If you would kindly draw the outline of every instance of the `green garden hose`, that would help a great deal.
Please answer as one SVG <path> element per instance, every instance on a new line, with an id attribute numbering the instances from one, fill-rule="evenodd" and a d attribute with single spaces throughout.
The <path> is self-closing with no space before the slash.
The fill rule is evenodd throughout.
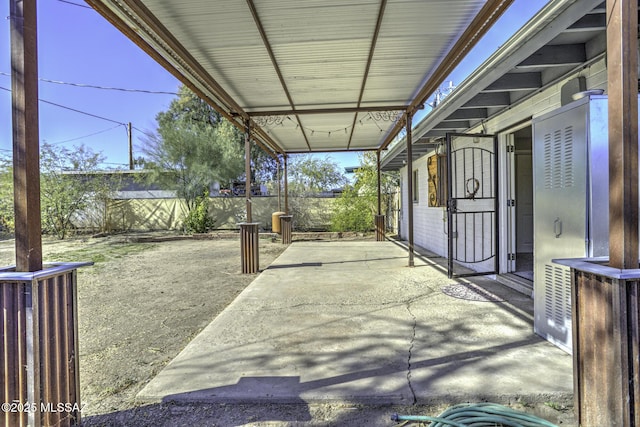
<path id="1" fill-rule="evenodd" d="M 461 404 L 453 406 L 449 408 L 436 417 L 424 416 L 402 415 L 395 414 L 390 418 L 394 421 L 410 421 L 429 422 L 429 427 L 497 427 L 501 426 L 506 427 L 558 427 L 553 424 L 536 416 L 524 413 L 502 405 L 491 403 L 480 403 L 476 404 Z"/>

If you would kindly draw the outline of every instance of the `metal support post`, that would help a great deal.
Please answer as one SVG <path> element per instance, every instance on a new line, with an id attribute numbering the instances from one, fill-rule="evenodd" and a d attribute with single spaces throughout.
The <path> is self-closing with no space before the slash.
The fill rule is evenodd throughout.
<path id="1" fill-rule="evenodd" d="M 250 274 L 258 272 L 259 268 L 259 224 L 252 222 L 251 180 L 251 150 L 250 143 L 251 133 L 250 120 L 245 120 L 245 173 L 246 177 L 245 184 L 246 212 L 246 222 L 240 224 L 241 244 L 241 265 L 243 274 Z"/>
<path id="2" fill-rule="evenodd" d="M 251 135 L 251 131 L 250 120 L 247 119 L 245 122 L 245 173 L 246 177 L 245 182 L 246 215 L 246 222 L 251 224 L 252 220 L 252 212 L 251 189 L 251 145 L 250 141 Z"/>
<path id="3" fill-rule="evenodd" d="M 12 88 L 13 151 L 16 265 L 18 271 L 30 272 L 42 270 L 42 253 L 40 199 L 39 134 L 38 121 L 38 71 L 37 48 L 37 13 L 35 0 L 10 0 L 10 9 Z"/>
<path id="4" fill-rule="evenodd" d="M 377 215 L 375 215 L 375 219 L 376 241 L 385 241 L 385 216 L 382 212 L 382 205 L 381 182 L 380 150 L 376 152 L 377 176 Z"/>
<path id="5" fill-rule="evenodd" d="M 289 205 L 288 178 L 288 163 L 287 161 L 288 157 L 285 153 L 284 158 L 284 196 L 285 206 L 284 211 L 288 216 L 289 214 Z"/>
<path id="6" fill-rule="evenodd" d="M 409 256 L 408 267 L 414 267 L 414 251 L 413 218 L 413 175 L 412 152 L 412 114 L 407 112 L 406 117 L 406 133 L 407 155 L 407 198 L 406 198 L 408 207 L 407 211 L 408 221 L 408 236 Z"/>
<path id="7" fill-rule="evenodd" d="M 278 207 L 278 211 L 282 211 L 282 205 L 281 178 L 281 165 L 279 157 L 276 157 L 277 163 L 277 187 Z"/>
<path id="8" fill-rule="evenodd" d="M 607 40 L 609 159 L 609 261 L 607 266 L 595 260 L 570 260 L 566 265 L 572 266 L 572 308 L 573 360 L 575 411 L 580 425 L 608 425 L 640 427 L 640 275 L 638 271 L 638 80 L 638 29 L 637 0 L 606 0 Z"/>
<path id="9" fill-rule="evenodd" d="M 637 0 L 621 0 L 616 2 L 609 0 L 607 4 L 607 51 L 609 122 L 609 200 L 610 224 L 609 241 L 611 266 L 618 268 L 638 268 L 638 94 L 637 13 Z"/>

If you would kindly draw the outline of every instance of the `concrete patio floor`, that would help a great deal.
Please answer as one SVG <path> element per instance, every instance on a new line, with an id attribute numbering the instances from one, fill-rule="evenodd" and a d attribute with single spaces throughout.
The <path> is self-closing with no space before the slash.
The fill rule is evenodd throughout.
<path id="1" fill-rule="evenodd" d="M 395 242 L 314 241 L 292 243 L 279 258 L 265 270 L 163 370 L 138 394 L 140 401 L 250 402 L 295 403 L 342 402 L 369 404 L 453 403 L 487 400 L 499 403 L 524 402 L 572 402 L 572 362 L 570 356 L 534 334 L 532 328 L 533 300 L 487 278 L 451 279 L 429 258 L 416 256 L 414 269 L 407 267 L 407 251 Z"/>

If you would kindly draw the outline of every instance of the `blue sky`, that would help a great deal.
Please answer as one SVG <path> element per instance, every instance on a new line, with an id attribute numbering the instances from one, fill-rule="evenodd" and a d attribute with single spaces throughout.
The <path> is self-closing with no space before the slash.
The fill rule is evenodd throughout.
<path id="1" fill-rule="evenodd" d="M 139 89 L 154 92 L 176 92 L 179 82 L 81 0 L 38 0 L 39 76 L 43 79 L 115 88 Z M 134 128 L 133 133 L 134 150 L 139 154 L 140 138 L 146 132 L 155 130 L 155 117 L 158 112 L 166 110 L 174 96 L 165 94 L 128 92 L 90 88 L 44 82 L 39 83 L 39 98 L 46 101 L 39 104 L 40 126 L 40 140 L 69 148 L 83 144 L 106 156 L 105 168 L 128 167 L 128 139 L 125 124 L 131 122 Z M 450 78 L 456 85 L 548 1 L 540 0 L 516 0 L 511 7 L 481 42 L 481 46 L 475 49 L 452 74 Z M 10 155 L 12 147 L 11 116 L 10 75 L 10 24 L 8 17 L 0 22 L 0 128 L 0 154 Z M 354 166 L 358 164 L 357 155 L 352 153 L 332 153 L 331 157 L 342 166 Z M 9 16 L 9 2 L 5 1 L 0 12 L 4 18 Z M 50 104 L 57 104 L 103 118 L 93 117 Z"/>

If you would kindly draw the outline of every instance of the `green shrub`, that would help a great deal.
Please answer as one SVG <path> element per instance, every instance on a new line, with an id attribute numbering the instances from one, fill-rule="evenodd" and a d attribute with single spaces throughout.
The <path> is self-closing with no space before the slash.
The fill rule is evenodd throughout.
<path id="1" fill-rule="evenodd" d="M 334 213 L 332 217 L 331 225 L 332 231 L 342 232 L 345 231 L 366 232 L 373 228 L 373 211 L 376 201 L 371 199 L 371 197 L 359 196 L 352 190 L 346 190 L 336 201 L 334 207 Z"/>
<path id="2" fill-rule="evenodd" d="M 216 221 L 209 215 L 208 202 L 208 196 L 206 193 L 202 196 L 198 196 L 195 201 L 192 209 L 187 214 L 184 221 L 184 226 L 185 232 L 190 234 L 195 233 L 205 233 L 213 229 Z"/>

